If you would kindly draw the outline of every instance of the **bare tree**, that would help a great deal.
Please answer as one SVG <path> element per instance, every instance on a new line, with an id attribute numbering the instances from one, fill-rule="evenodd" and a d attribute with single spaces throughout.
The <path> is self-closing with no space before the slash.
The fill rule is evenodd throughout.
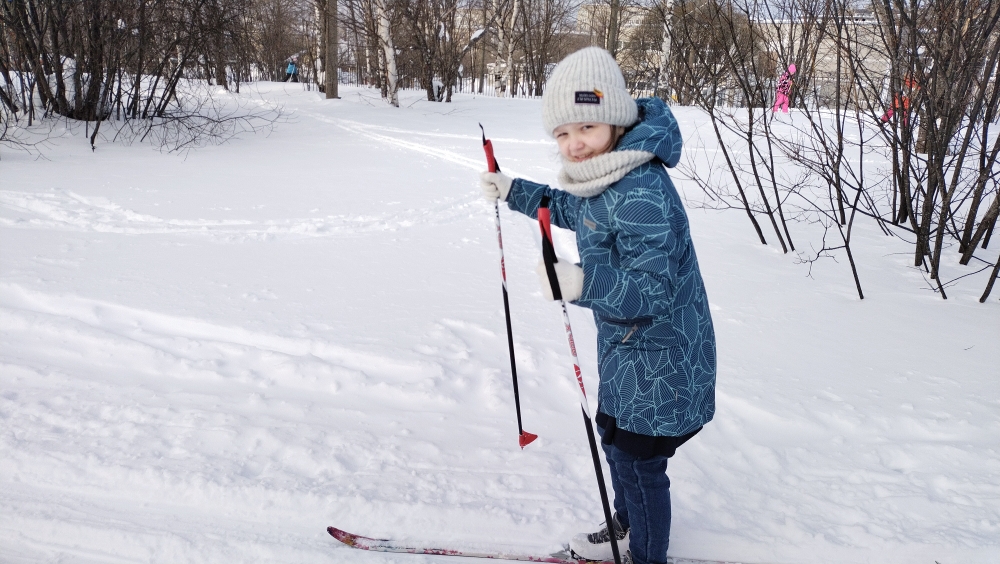
<path id="1" fill-rule="evenodd" d="M 570 0 L 523 0 L 524 8 L 521 13 L 524 32 L 524 57 L 527 79 L 535 96 L 542 96 L 548 68 L 554 61 L 561 60 L 566 53 L 567 48 L 566 33 L 571 27 L 570 17 L 574 6 Z"/>
<path id="2" fill-rule="evenodd" d="M 497 3 L 497 12 L 498 18 L 497 35 L 498 39 L 496 61 L 497 68 L 502 68 L 498 85 L 510 96 L 514 96 L 516 88 L 516 74 L 514 70 L 514 55 L 517 48 L 517 42 L 518 38 L 515 34 L 521 4 L 521 0 L 505 0 Z"/>
<path id="3" fill-rule="evenodd" d="M 217 136 L 240 120 L 249 127 L 261 116 L 249 113 L 219 114 L 220 107 L 211 101 L 189 95 L 196 82 L 238 88 L 253 55 L 250 36 L 252 7 L 249 0 L 86 0 L 71 3 L 58 0 L 25 0 L 0 3 L 0 21 L 4 35 L 0 72 L 6 71 L 4 91 L 12 103 L 10 84 L 28 85 L 17 94 L 31 121 L 37 101 L 43 117 L 56 116 L 86 122 L 92 148 L 103 123 L 109 120 L 125 121 L 115 135 L 155 136 L 180 146 L 189 146 L 200 138 Z"/>
<path id="4" fill-rule="evenodd" d="M 851 0 L 680 0 L 673 6 L 670 44 L 671 86 L 682 103 L 692 102 L 706 110 L 731 179 L 687 169 L 714 203 L 745 210 L 763 244 L 764 237 L 754 215 L 767 214 L 779 244 L 793 250 L 789 220 L 822 226 L 822 237 L 811 253 L 798 255 L 807 262 L 842 252 L 848 260 L 860 298 L 864 296 L 852 246 L 852 232 L 859 219 L 873 220 L 886 235 L 913 236 L 915 265 L 925 270 L 943 298 L 948 284 L 941 276 L 943 250 L 957 246 L 961 264 L 969 264 L 988 242 L 1000 211 L 997 158 L 1000 148 L 994 129 L 1000 113 L 997 71 L 1000 61 L 1000 4 L 983 0 L 944 3 L 913 0 L 882 0 L 866 8 Z M 798 68 L 792 98 L 797 120 L 782 123 L 780 135 L 768 106 L 778 73 L 794 62 Z M 977 259 L 987 267 L 995 269 L 994 262 Z"/>
<path id="5" fill-rule="evenodd" d="M 304 51 L 311 51 L 310 63 L 319 61 L 317 49 L 312 45 L 315 39 L 315 32 L 319 30 L 319 22 L 315 10 L 316 6 L 311 0 L 254 0 L 250 34 L 253 39 L 248 49 L 258 79 L 281 80 L 290 57 Z M 309 28 L 305 34 L 297 32 L 297 28 L 305 28 Z"/>

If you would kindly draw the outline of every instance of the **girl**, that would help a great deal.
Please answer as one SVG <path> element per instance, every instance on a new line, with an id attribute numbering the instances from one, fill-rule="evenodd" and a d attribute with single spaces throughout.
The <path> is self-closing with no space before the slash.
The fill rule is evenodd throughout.
<path id="1" fill-rule="evenodd" d="M 797 69 L 795 64 L 791 64 L 779 79 L 776 89 L 776 97 L 772 112 L 776 112 L 780 108 L 784 113 L 788 113 L 790 100 L 790 93 L 793 86 L 792 75 L 794 75 Z"/>
<path id="2" fill-rule="evenodd" d="M 714 331 L 684 207 L 664 167 L 674 167 L 679 161 L 682 141 L 676 121 L 663 101 L 655 98 L 632 100 L 615 59 L 605 50 L 591 46 L 568 56 L 555 68 L 543 96 L 543 123 L 558 143 L 563 165 L 558 177 L 563 190 L 484 171 L 480 183 L 487 200 L 502 199 L 512 209 L 535 218 L 541 197 L 549 196 L 553 224 L 575 231 L 581 259 L 579 266 L 560 259 L 555 266 L 563 298 L 593 311 L 598 332 L 599 404 L 596 420 L 608 464 L 614 493 L 614 530 L 627 560 L 639 564 L 665 564 L 669 540 L 670 500 L 666 465 L 676 448 L 696 434 L 713 417 L 716 364 Z M 603 560 L 612 558 L 608 525 L 602 531 L 575 536 L 569 545 L 580 558 Z M 553 299 L 542 262 L 538 270 L 544 295 Z"/>

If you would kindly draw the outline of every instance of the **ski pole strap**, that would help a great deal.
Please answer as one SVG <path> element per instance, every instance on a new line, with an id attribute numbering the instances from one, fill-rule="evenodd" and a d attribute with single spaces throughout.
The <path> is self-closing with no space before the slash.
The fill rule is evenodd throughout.
<path id="1" fill-rule="evenodd" d="M 555 269 L 555 264 L 558 260 L 555 254 L 551 236 L 551 227 L 549 203 L 551 199 L 547 196 L 543 196 L 539 205 L 537 215 L 542 237 L 542 248 L 543 260 L 546 272 L 551 288 L 554 300 L 562 300 L 562 295 Z"/>
<path id="2" fill-rule="evenodd" d="M 500 172 L 500 168 L 495 158 L 493 149 L 492 142 L 485 137 L 485 131 L 481 123 L 479 125 L 482 132 L 482 141 L 487 160 L 488 168 L 489 172 Z"/>

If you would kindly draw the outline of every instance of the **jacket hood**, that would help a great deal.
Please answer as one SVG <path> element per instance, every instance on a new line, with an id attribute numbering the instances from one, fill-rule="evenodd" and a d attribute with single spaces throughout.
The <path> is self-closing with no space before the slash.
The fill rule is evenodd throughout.
<path id="1" fill-rule="evenodd" d="M 669 167 L 676 166 L 680 158 L 682 146 L 682 139 L 677 122 L 669 108 L 664 101 L 658 98 L 641 98 L 636 101 L 638 108 L 638 122 L 626 131 L 616 147 L 615 151 L 630 150 L 645 151 L 653 154 Z"/>

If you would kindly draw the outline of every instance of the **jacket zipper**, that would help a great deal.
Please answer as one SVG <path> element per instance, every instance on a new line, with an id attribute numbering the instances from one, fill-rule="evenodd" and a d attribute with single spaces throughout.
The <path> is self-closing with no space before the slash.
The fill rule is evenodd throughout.
<path id="1" fill-rule="evenodd" d="M 624 337 L 621 342 L 621 343 L 625 343 L 635 332 L 638 328 L 638 324 L 635 324 Z"/>

